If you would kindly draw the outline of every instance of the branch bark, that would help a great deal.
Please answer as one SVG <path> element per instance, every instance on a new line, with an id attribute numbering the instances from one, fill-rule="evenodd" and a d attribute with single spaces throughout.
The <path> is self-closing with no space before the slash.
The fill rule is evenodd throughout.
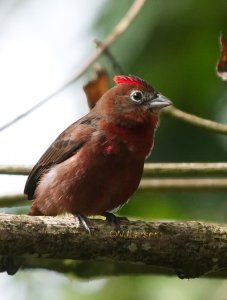
<path id="1" fill-rule="evenodd" d="M 227 270 L 227 225 L 208 224 L 200 222 L 155 222 L 133 221 L 121 221 L 120 226 L 120 230 L 102 220 L 92 219 L 90 227 L 91 231 L 91 236 L 80 226 L 72 216 L 62 217 L 35 217 L 12 215 L 0 215 L 0 254 L 3 255 L 11 254 L 19 256 L 24 256 L 31 259 L 35 257 L 57 259 L 72 259 L 86 261 L 100 262 L 110 261 L 116 263 L 138 264 L 141 266 L 140 273 L 142 273 L 142 269 L 146 270 L 152 267 L 159 269 L 163 273 L 173 272 L 181 278 L 193 278 L 201 276 L 209 272 L 215 272 L 219 270 Z"/>

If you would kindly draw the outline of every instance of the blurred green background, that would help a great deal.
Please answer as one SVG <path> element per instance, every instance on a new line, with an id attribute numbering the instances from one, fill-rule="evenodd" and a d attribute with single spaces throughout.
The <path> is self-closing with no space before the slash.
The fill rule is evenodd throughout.
<path id="1" fill-rule="evenodd" d="M 215 67 L 220 54 L 219 37 L 221 31 L 227 36 L 227 0 L 208 0 L 204 1 L 190 0 L 148 0 L 145 7 L 127 32 L 111 47 L 111 51 L 127 74 L 137 75 L 147 80 L 163 94 L 170 98 L 178 108 L 205 118 L 227 123 L 227 83 L 217 77 Z M 227 285 L 225 280 L 207 279 L 181 280 L 175 277 L 157 276 L 139 276 L 107 278 L 96 280 L 85 281 L 46 271 L 21 271 L 12 279 L 3 280 L 0 284 L 0 289 L 4 282 L 5 289 L 11 289 L 13 282 L 12 300 L 19 290 L 23 290 L 24 299 L 119 299 L 153 299 L 157 300 L 172 299 L 192 300 L 209 299 L 226 299 Z M 121 209 L 120 214 L 135 218 L 153 220 L 201 220 L 223 222 L 227 222 L 227 210 L 226 193 L 222 191 L 206 192 L 154 192 L 147 190 L 138 190 L 129 203 Z M 225 136 L 218 135 L 163 115 L 156 136 L 155 147 L 149 161 L 156 162 L 217 162 L 226 160 L 227 140 Z M 92 26 L 96 28 L 96 37 L 102 41 L 124 14 L 133 2 L 128 0 L 120 1 L 109 0 L 104 3 L 98 18 Z M 102 57 L 99 62 L 106 67 L 110 74 L 115 75 L 111 65 L 106 57 Z"/>
<path id="2" fill-rule="evenodd" d="M 190 113 L 219 122 L 226 123 L 227 115 L 227 83 L 217 77 L 215 68 L 218 60 L 220 51 L 219 39 L 220 31 L 227 35 L 227 1 L 223 0 L 200 2 L 193 0 L 182 1 L 178 0 L 162 1 L 148 1 L 144 9 L 138 18 L 120 40 L 110 49 L 127 74 L 135 74 L 147 80 L 165 95 L 173 101 L 176 107 Z M 199 219 L 217 221 L 226 221 L 226 192 L 175 192 L 162 193 L 140 190 L 132 197 L 132 201 L 122 208 L 121 213 L 137 217 L 151 219 Z M 226 136 L 219 135 L 163 115 L 156 135 L 155 146 L 152 154 L 149 158 L 149 162 L 217 162 L 226 160 L 227 142 Z M 125 1 L 120 5 L 113 1 L 109 1 L 105 7 L 98 21 L 98 28 L 105 36 L 116 23 L 116 14 L 120 18 L 130 5 L 133 1 Z M 110 68 L 107 60 L 103 58 L 101 62 Z"/>

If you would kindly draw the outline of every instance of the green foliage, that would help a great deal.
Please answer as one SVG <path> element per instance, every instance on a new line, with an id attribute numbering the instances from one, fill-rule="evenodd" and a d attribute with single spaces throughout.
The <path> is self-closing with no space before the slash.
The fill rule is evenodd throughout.
<path id="1" fill-rule="evenodd" d="M 157 1 L 148 1 L 143 11 L 122 38 L 111 48 L 112 52 L 127 73 L 138 75 L 150 82 L 165 95 L 169 97 L 177 107 L 191 113 L 218 121 L 225 121 L 227 117 L 227 105 L 225 101 L 227 83 L 222 81 L 216 74 L 215 66 L 219 57 L 219 38 L 220 32 L 226 33 L 227 5 L 226 0 L 199 2 L 195 0 L 174 0 L 170 1 L 161 0 Z M 155 147 L 149 161 L 160 162 L 225 161 L 227 148 L 225 143 L 226 137 L 222 137 L 178 120 L 162 116 L 159 128 L 156 135 Z M 132 201 L 123 208 L 121 213 L 139 217 L 177 219 L 201 219 L 221 221 L 226 217 L 223 208 L 226 196 L 223 192 L 203 193 L 153 193 L 149 191 L 139 191 L 133 196 Z M 117 1 L 109 1 L 98 23 L 98 28 L 105 28 L 105 34 L 116 24 L 116 17 L 124 14 L 131 1 L 124 1 L 122 7 Z"/>
<path id="2" fill-rule="evenodd" d="M 119 41 L 111 47 L 111 51 L 120 63 L 126 73 L 137 75 L 149 81 L 159 90 L 173 101 L 176 107 L 199 116 L 225 123 L 227 119 L 227 83 L 222 81 L 217 77 L 215 68 L 219 55 L 219 36 L 221 31 L 227 36 L 227 1 L 223 0 L 212 1 L 182 0 L 159 1 L 148 1 L 144 9 L 135 22 Z M 154 192 L 147 190 L 138 190 L 132 198 L 130 202 L 121 209 L 121 214 L 137 218 L 169 220 L 177 219 L 184 220 L 203 220 L 221 222 L 227 220 L 226 194 L 222 192 Z M 226 160 L 227 143 L 225 138 L 171 118 L 163 116 L 156 137 L 155 146 L 150 161 L 167 162 L 181 162 L 204 161 L 218 162 Z M 128 299 L 213 299 L 212 292 L 220 286 L 221 282 L 197 280 L 184 283 L 176 279 L 165 279 L 160 277 L 140 278 L 136 277 L 132 279 L 121 278 L 108 282 L 109 289 L 103 288 L 103 294 L 111 292 L 111 285 L 117 298 Z M 98 24 L 101 29 L 104 37 L 116 23 L 116 16 L 122 16 L 133 1 L 126 0 L 120 3 L 112 0 L 108 2 Z M 224 297 L 221 291 L 219 297 Z M 123 293 L 118 293 L 119 289 Z"/>

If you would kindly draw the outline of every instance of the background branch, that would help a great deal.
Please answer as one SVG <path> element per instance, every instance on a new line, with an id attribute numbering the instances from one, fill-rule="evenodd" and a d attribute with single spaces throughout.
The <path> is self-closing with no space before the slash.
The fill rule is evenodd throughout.
<path id="1" fill-rule="evenodd" d="M 102 54 L 107 49 L 124 33 L 135 19 L 141 10 L 147 0 L 135 0 L 130 8 L 126 14 L 107 37 L 103 43 L 91 57 L 87 59 L 83 67 L 75 74 L 70 78 L 63 83 L 59 88 L 48 96 L 43 99 L 34 106 L 28 110 L 7 123 L 0 127 L 0 132 L 6 129 L 25 117 L 53 98 L 55 96 L 61 92 L 77 80 L 93 65 L 95 61 L 97 61 Z"/>
<path id="2" fill-rule="evenodd" d="M 32 166 L 28 166 L 14 165 L 13 166 L 9 165 L 0 165 L 0 174 L 3 175 L 27 175 L 31 172 Z"/>
<path id="3" fill-rule="evenodd" d="M 106 48 L 104 52 L 102 53 L 105 54 L 112 64 L 113 71 L 114 70 L 116 71 L 114 72 L 121 74 L 125 74 L 125 73 L 122 67 L 118 62 L 115 57 L 114 57 L 109 49 L 110 48 Z M 95 39 L 94 42 L 96 44 L 97 48 L 102 47 L 103 45 L 103 43 L 97 39 Z"/>
<path id="4" fill-rule="evenodd" d="M 144 166 L 144 176 L 155 175 L 167 175 L 171 174 L 184 175 L 192 174 L 192 173 L 197 175 L 212 174 L 220 174 L 227 175 L 227 163 L 225 162 L 213 163 L 195 163 L 191 162 L 193 163 L 145 163 Z"/>
<path id="5" fill-rule="evenodd" d="M 168 191 L 183 190 L 194 190 L 192 191 L 199 190 L 206 190 L 204 191 L 216 190 L 220 191 L 221 190 L 227 190 L 227 179 L 223 178 L 180 178 L 174 179 L 170 178 L 170 179 L 166 178 L 168 179 L 163 178 L 165 179 L 142 179 L 140 183 L 139 188 L 144 189 L 150 189 L 158 191 L 162 191 L 166 190 Z"/>
<path id="6" fill-rule="evenodd" d="M 119 263 L 123 262 L 133 264 L 139 264 L 146 269 L 148 265 L 160 269 L 164 274 L 165 270 L 175 273 L 182 278 L 193 278 L 201 276 L 209 272 L 214 272 L 220 270 L 227 270 L 227 227 L 223 225 L 208 224 L 199 222 L 153 222 L 131 221 L 121 221 L 119 230 L 104 221 L 95 219 L 91 220 L 91 235 L 88 235 L 84 228 L 79 227 L 73 216 L 61 217 L 35 217 L 12 215 L 0 215 L 0 254 L 3 255 L 11 254 L 19 256 L 48 258 L 55 259 L 73 259 L 85 261 L 111 261 L 115 263 Z"/>
<path id="7" fill-rule="evenodd" d="M 168 175 L 172 174 L 185 175 L 191 174 L 193 173 L 198 175 L 209 174 L 220 174 L 227 175 L 227 162 L 220 162 L 216 163 L 144 163 L 144 176 L 155 175 Z M 16 165 L 12 166 L 8 165 L 0 165 L 0 174 L 4 175 L 28 175 L 33 167 L 31 166 L 26 166 Z"/>
<path id="8" fill-rule="evenodd" d="M 163 111 L 164 113 L 169 115 L 173 117 L 183 121 L 202 128 L 212 131 L 216 133 L 223 134 L 227 134 L 227 125 L 226 125 L 219 123 L 206 119 L 199 117 L 195 115 L 184 112 L 172 106 L 172 107 L 165 108 Z"/>
<path id="9" fill-rule="evenodd" d="M 178 178 L 174 179 L 170 178 L 154 179 L 149 179 L 143 178 L 140 183 L 139 189 L 148 189 L 152 191 L 169 191 L 167 192 L 176 191 L 206 191 L 204 192 L 211 191 L 227 191 L 227 178 Z M 31 204 L 27 200 L 27 196 L 20 194 L 14 195 L 6 195 L 0 196 L 0 207 L 26 206 Z"/>
<path id="10" fill-rule="evenodd" d="M 210 178 L 210 176 L 220 176 L 227 175 L 227 163 L 223 162 L 218 163 L 144 163 L 144 173 L 139 188 L 142 189 L 149 189 L 155 191 L 174 191 L 179 190 L 190 191 L 194 190 L 201 191 L 213 191 L 220 190 L 224 191 L 227 190 L 227 178 Z M 4 195 L 0 196 L 0 207 L 26 206 L 29 205 L 25 195 L 19 194 L 13 195 Z M 27 175 L 30 173 L 32 166 L 12 166 L 2 165 L 0 168 L 0 174 L 15 175 Z M 173 176 L 171 175 L 184 176 L 197 176 L 193 178 L 156 178 L 160 176 Z M 209 178 L 198 178 L 198 176 L 207 176 L 209 174 Z"/>

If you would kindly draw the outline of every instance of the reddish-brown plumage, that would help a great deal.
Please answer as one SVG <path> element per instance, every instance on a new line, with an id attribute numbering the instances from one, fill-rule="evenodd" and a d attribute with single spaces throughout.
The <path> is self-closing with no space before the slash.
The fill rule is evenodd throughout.
<path id="1" fill-rule="evenodd" d="M 29 215 L 55 215 L 66 212 L 75 214 L 90 215 L 103 214 L 124 204 L 137 188 L 141 178 L 143 170 L 144 161 L 152 148 L 155 130 L 158 119 L 158 113 L 161 108 L 171 104 L 169 100 L 162 96 L 146 82 L 135 76 L 119 76 L 114 78 L 117 85 L 104 94 L 93 109 L 85 116 L 70 126 L 60 135 L 36 164 L 28 178 L 25 188 L 25 193 L 33 200 Z"/>

